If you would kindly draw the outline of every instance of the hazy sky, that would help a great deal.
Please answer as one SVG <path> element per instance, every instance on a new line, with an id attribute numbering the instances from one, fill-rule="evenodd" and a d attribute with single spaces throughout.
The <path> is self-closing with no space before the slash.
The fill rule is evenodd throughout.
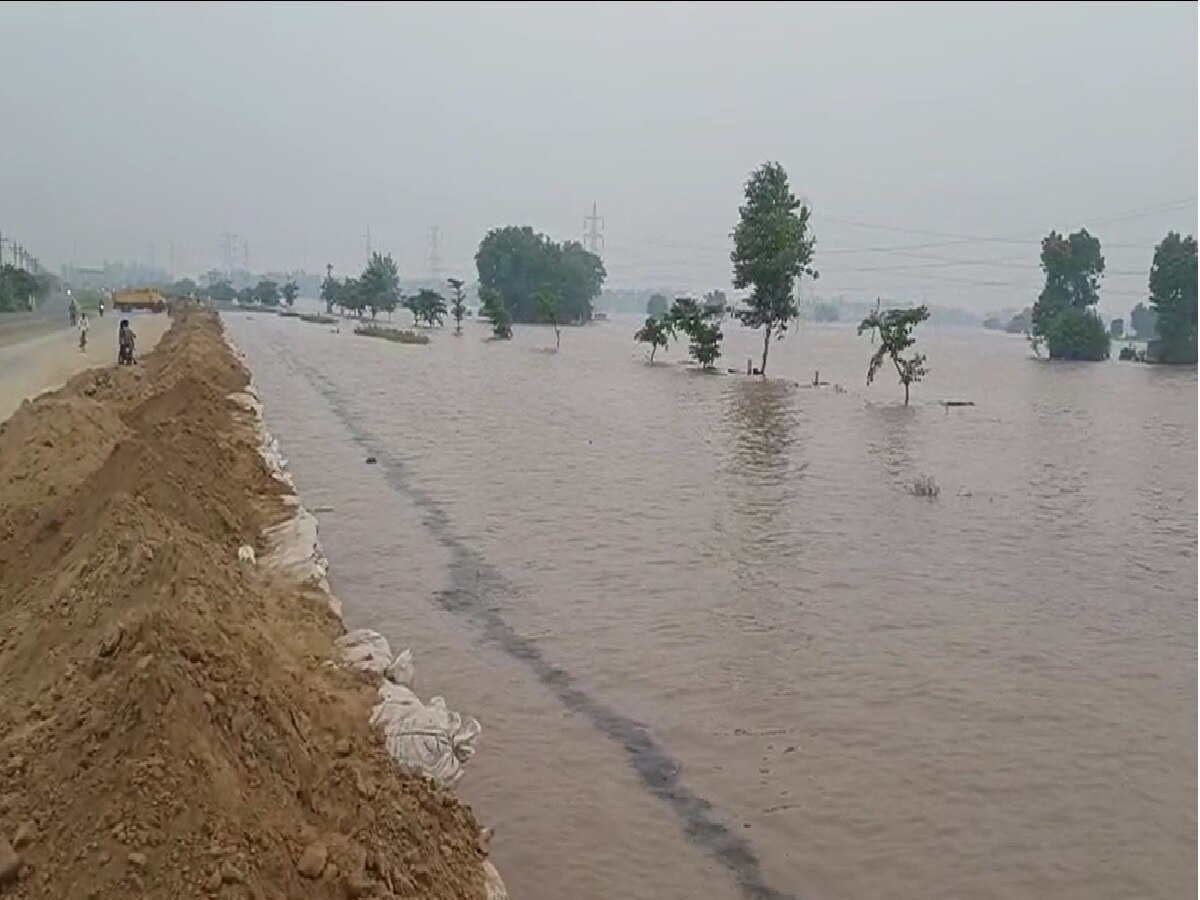
<path id="1" fill-rule="evenodd" d="M 430 226 L 440 226 L 444 274 L 474 274 L 472 255 L 487 227 L 528 223 L 558 238 L 578 238 L 593 200 L 606 220 L 608 281 L 612 286 L 729 287 L 728 241 L 746 174 L 763 160 L 778 159 L 814 207 L 820 294 L 914 298 L 984 310 L 1027 305 L 1038 290 L 1037 241 L 1050 228 L 1087 226 L 1103 240 L 1109 267 L 1102 306 L 1120 315 L 1142 294 L 1154 243 L 1170 228 L 1195 232 L 1197 180 L 1197 13 L 1195 4 L 538 4 L 19 5 L 0 4 L 0 227 L 50 264 L 124 259 L 168 263 L 172 243 L 177 275 L 219 265 L 223 231 L 246 238 L 252 268 L 359 268 L 368 226 L 376 249 L 392 251 L 406 276 L 427 275 Z"/>

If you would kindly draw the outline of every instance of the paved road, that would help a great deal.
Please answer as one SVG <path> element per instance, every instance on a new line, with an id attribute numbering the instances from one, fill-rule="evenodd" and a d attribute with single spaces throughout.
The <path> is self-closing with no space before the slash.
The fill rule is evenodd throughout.
<path id="1" fill-rule="evenodd" d="M 37 336 L 13 337 L 16 342 L 6 341 L 0 332 L 0 420 L 7 419 L 24 399 L 60 386 L 76 373 L 88 368 L 110 365 L 116 363 L 119 317 L 109 315 L 91 320 L 87 351 L 81 351 L 78 346 L 78 332 L 69 328 L 45 333 L 31 332 Z M 155 345 L 171 322 L 164 314 L 131 316 L 139 355 L 146 353 Z"/>

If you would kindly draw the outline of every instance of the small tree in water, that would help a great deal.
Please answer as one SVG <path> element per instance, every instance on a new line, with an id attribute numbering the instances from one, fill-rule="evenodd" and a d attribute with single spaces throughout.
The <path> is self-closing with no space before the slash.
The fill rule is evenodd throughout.
<path id="1" fill-rule="evenodd" d="M 911 333 L 915 326 L 929 318 L 928 308 L 924 305 L 909 309 L 892 309 L 881 311 L 877 310 L 862 320 L 857 330 L 859 336 L 868 331 L 879 336 L 879 345 L 870 359 L 867 376 L 867 385 L 871 384 L 887 358 L 892 361 L 905 391 L 905 406 L 909 403 L 910 386 L 921 379 L 927 373 L 925 355 L 916 353 L 906 359 L 902 354 L 916 342 Z"/>
<path id="2" fill-rule="evenodd" d="M 430 327 L 435 325 L 440 326 L 447 311 L 446 303 L 439 293 L 427 288 L 423 288 L 415 295 L 405 298 L 404 305 L 412 313 L 415 323 L 419 324 L 423 323 Z"/>
<path id="3" fill-rule="evenodd" d="M 465 312 L 465 301 L 464 280 L 456 278 L 448 278 L 447 282 L 453 292 L 450 309 L 455 322 L 455 334 L 461 334 L 462 328 L 462 322 Z"/>
<path id="4" fill-rule="evenodd" d="M 480 316 L 492 324 L 494 339 L 508 339 L 512 338 L 511 317 L 498 290 L 485 286 L 481 286 L 479 291 L 481 304 L 480 309 Z"/>
<path id="5" fill-rule="evenodd" d="M 651 315 L 646 318 L 644 325 L 634 335 L 635 341 L 651 345 L 649 363 L 653 364 L 656 351 L 660 346 L 665 350 L 668 344 L 669 328 L 662 318 Z"/>
<path id="6" fill-rule="evenodd" d="M 710 370 L 720 355 L 720 346 L 723 335 L 719 326 L 712 320 L 719 319 L 724 311 L 701 305 L 691 298 L 679 298 L 674 301 L 665 323 L 669 332 L 681 331 L 689 336 L 689 355 L 706 370 Z"/>
<path id="7" fill-rule="evenodd" d="M 536 299 L 540 317 L 553 326 L 556 340 L 556 353 L 560 347 L 561 334 L 560 327 L 560 311 L 561 305 L 560 294 L 555 288 L 548 286 L 543 286 L 536 291 Z"/>
<path id="8" fill-rule="evenodd" d="M 290 280 L 283 285 L 281 291 L 282 297 L 289 308 L 293 307 L 298 296 L 299 292 L 299 287 L 295 281 Z"/>

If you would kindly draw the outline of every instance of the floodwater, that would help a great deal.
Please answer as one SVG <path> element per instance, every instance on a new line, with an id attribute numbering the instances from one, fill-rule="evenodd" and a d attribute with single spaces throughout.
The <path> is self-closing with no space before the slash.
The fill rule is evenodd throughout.
<path id="1" fill-rule="evenodd" d="M 1197 371 L 1128 364 L 1054 364 L 1033 359 L 1022 339 L 987 332 L 919 331 L 932 371 L 908 408 L 888 371 L 869 389 L 863 383 L 870 343 L 847 327 L 805 328 L 771 349 L 771 380 L 694 374 L 674 362 L 647 367 L 628 318 L 565 332 L 557 355 L 549 329 L 519 328 L 512 343 L 487 343 L 478 324 L 456 339 L 446 328 L 427 347 L 395 345 L 288 319 L 234 316 L 226 320 L 253 367 L 267 412 L 307 505 L 316 512 L 349 627 L 373 626 L 416 653 L 418 690 L 481 718 L 484 737 L 459 791 L 496 831 L 493 856 L 514 898 L 1164 898 L 1196 895 Z M 741 367 L 760 350 L 758 336 L 727 325 L 727 365 Z M 925 474 L 941 487 L 933 501 L 909 490 Z M 814 373 L 846 390 L 804 388 Z M 944 409 L 942 399 L 975 400 L 974 408 Z"/>

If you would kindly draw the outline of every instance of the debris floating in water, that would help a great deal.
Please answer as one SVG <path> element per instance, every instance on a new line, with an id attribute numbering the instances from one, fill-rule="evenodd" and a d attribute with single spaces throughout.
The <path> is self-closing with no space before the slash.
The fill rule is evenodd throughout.
<path id="1" fill-rule="evenodd" d="M 366 464 L 376 464 L 377 460 L 375 456 L 369 456 L 365 459 Z"/>

